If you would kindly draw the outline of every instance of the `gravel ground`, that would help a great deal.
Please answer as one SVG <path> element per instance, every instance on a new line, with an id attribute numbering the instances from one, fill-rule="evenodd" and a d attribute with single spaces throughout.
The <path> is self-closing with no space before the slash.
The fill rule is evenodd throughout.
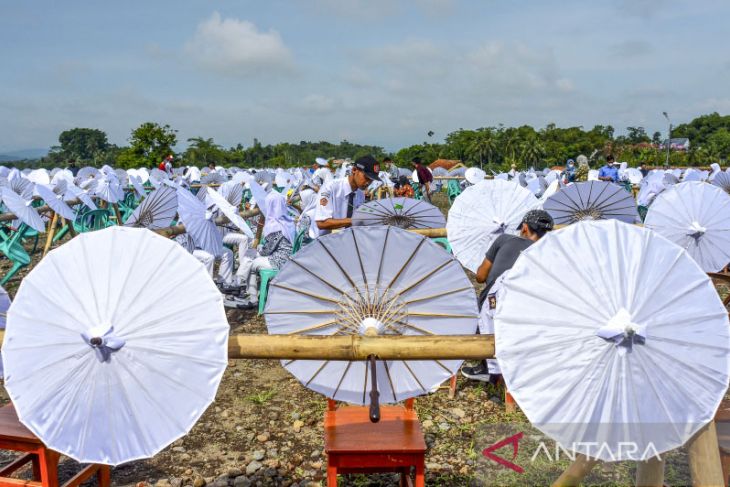
<path id="1" fill-rule="evenodd" d="M 113 469 L 112 478 L 114 485 L 132 485 L 242 487 L 253 485 L 300 486 L 323 485 L 327 462 L 323 452 L 323 416 L 326 406 L 325 398 L 308 390 L 286 372 L 277 361 L 237 360 L 230 362 L 214 402 L 188 435 L 149 460 L 133 462 Z M 525 473 L 518 474 L 486 460 L 481 453 L 486 446 L 503 438 L 494 432 L 505 426 L 522 431 L 530 427 L 522 412 L 507 413 L 502 400 L 504 392 L 501 388 L 467 381 L 459 377 L 456 397 L 450 400 L 445 389 L 416 400 L 416 407 L 425 432 L 427 444 L 427 485 L 447 486 L 488 485 L 545 485 L 554 480 L 569 463 L 566 457 L 554 462 L 542 458 L 532 459 L 523 449 L 514 461 L 525 466 Z M 632 485 L 636 467 L 630 463 L 600 465 L 587 480 L 588 485 Z M 266 333 L 264 319 L 253 312 L 228 311 L 231 333 Z M 689 482 L 685 452 L 677 451 L 668 458 L 667 483 L 671 485 L 685 485 Z M 399 484 L 395 475 L 341 476 L 340 485 L 355 486 L 390 486 Z M 69 477 L 77 465 L 66 458 L 61 469 L 62 480 Z M 6 286 L 12 296 L 27 271 L 23 270 Z M 0 452 L 0 463 L 11 461 L 13 454 Z M 443 208 L 445 204 L 445 195 L 437 195 L 436 203 Z M 7 395 L 3 387 L 0 391 L 0 402 L 8 402 Z M 1 260 L 0 275 L 8 269 L 8 261 Z M 528 438 L 532 441 L 540 440 L 540 434 L 533 431 Z M 509 460 L 511 452 L 507 449 L 497 452 Z"/>

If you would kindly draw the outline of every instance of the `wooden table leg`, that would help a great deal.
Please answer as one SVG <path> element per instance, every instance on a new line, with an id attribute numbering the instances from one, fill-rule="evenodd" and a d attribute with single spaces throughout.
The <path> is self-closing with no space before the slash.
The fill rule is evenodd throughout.
<path id="1" fill-rule="evenodd" d="M 587 476 L 598 461 L 581 454 L 576 454 L 576 459 L 571 464 L 552 485 L 552 487 L 568 487 L 579 486 L 583 479 Z"/>
<path id="2" fill-rule="evenodd" d="M 664 460 L 655 457 L 643 462 L 637 462 L 636 483 L 636 487 L 662 487 L 664 483 L 664 470 L 665 464 Z"/>
<path id="3" fill-rule="evenodd" d="M 43 448 L 39 453 L 39 457 L 41 481 L 45 487 L 58 487 L 58 464 L 60 456 L 57 452 Z"/>
<path id="4" fill-rule="evenodd" d="M 415 467 L 415 487 L 425 487 L 425 464 L 423 460 L 420 460 Z"/>
<path id="5" fill-rule="evenodd" d="M 99 487 L 109 487 L 111 484 L 111 468 L 107 465 L 101 465 L 97 473 L 97 479 Z"/>
<path id="6" fill-rule="evenodd" d="M 327 486 L 330 487 L 337 487 L 337 469 L 336 467 L 331 465 L 332 464 L 328 464 L 327 471 Z"/>
<path id="7" fill-rule="evenodd" d="M 718 439 L 714 419 L 704 427 L 687 443 L 691 476 L 692 478 L 693 486 L 723 486 L 725 483 L 722 477 L 722 471 Z"/>

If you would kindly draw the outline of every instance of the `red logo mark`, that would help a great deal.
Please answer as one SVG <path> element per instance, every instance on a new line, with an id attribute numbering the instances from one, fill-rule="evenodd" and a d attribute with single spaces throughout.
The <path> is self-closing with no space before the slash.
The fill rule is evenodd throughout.
<path id="1" fill-rule="evenodd" d="M 373 169 L 374 167 L 374 172 L 377 173 L 379 172 L 379 166 L 378 164 L 374 164 Z"/>
<path id="2" fill-rule="evenodd" d="M 482 453 L 485 457 L 497 463 L 518 473 L 524 473 L 524 469 L 518 465 L 495 454 L 492 452 L 512 443 L 513 449 L 513 453 L 511 461 L 515 459 L 518 453 L 519 441 L 525 433 L 521 432 L 504 439 L 484 449 Z"/>

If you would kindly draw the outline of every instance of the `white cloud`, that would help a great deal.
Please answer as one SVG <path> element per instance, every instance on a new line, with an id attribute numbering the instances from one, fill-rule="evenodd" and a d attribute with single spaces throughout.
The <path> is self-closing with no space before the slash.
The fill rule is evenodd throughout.
<path id="1" fill-rule="evenodd" d="M 304 97 L 301 101 L 300 106 L 307 112 L 319 114 L 325 114 L 333 112 L 336 108 L 338 104 L 337 100 L 329 96 L 318 94 L 311 94 Z"/>
<path id="2" fill-rule="evenodd" d="M 214 70 L 224 74 L 245 76 L 264 73 L 279 73 L 293 70 L 292 55 L 277 31 L 261 32 L 252 22 L 231 18 L 222 18 L 218 12 L 214 12 L 210 18 L 200 23 L 193 37 L 185 44 L 185 52 L 202 67 Z"/>

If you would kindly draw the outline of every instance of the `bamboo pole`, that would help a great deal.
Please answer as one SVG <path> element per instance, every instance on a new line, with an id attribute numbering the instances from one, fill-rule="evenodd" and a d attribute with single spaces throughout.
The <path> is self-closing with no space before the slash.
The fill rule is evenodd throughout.
<path id="1" fill-rule="evenodd" d="M 422 235 L 430 238 L 443 237 L 447 237 L 447 232 L 446 228 L 427 228 L 425 229 L 408 229 L 408 231 Z"/>
<path id="2" fill-rule="evenodd" d="M 552 487 L 577 487 L 590 472 L 599 461 L 596 459 L 590 458 L 582 454 L 576 454 L 576 458 L 569 466 L 552 485 Z"/>
<path id="3" fill-rule="evenodd" d="M 665 460 L 655 457 L 653 457 L 646 461 L 637 463 L 636 482 L 636 487 L 662 487 L 664 484 L 664 476 Z"/>
<path id="4" fill-rule="evenodd" d="M 357 335 L 331 336 L 282 335 L 234 335 L 229 337 L 229 359 L 303 359 L 326 360 L 366 360 L 368 356 L 374 355 L 383 360 L 448 360 L 455 359 L 478 360 L 494 357 L 494 339 L 493 335 L 407 336 L 378 336 L 374 337 Z"/>
<path id="5" fill-rule="evenodd" d="M 122 225 L 123 225 L 121 214 L 117 203 L 116 205 L 116 203 L 112 205 L 113 207 L 117 222 L 117 225 L 121 226 Z"/>
<path id="6" fill-rule="evenodd" d="M 53 212 L 53 216 L 48 229 L 47 237 L 42 256 L 43 258 L 47 254 L 52 244 L 55 231 L 58 221 L 58 214 L 55 212 Z"/>
<path id="7" fill-rule="evenodd" d="M 0 214 L 0 222 L 3 222 L 15 220 L 17 218 L 16 215 L 10 212 Z M 45 213 L 52 210 L 49 205 L 43 205 L 35 209 L 40 213 Z M 70 206 L 76 205 L 77 204 L 82 203 L 79 199 L 75 199 L 66 203 Z"/>
<path id="8" fill-rule="evenodd" d="M 478 360 L 494 357 L 494 335 L 404 336 L 374 336 L 349 335 L 333 336 L 301 335 L 256 335 L 239 334 L 229 336 L 228 345 L 229 359 L 301 359 L 324 360 L 366 360 L 369 355 L 374 355 L 383 360 L 450 360 L 455 359 Z M 5 331 L 0 329 L 0 344 L 4 338 Z"/>
<path id="9" fill-rule="evenodd" d="M 723 477 L 716 426 L 714 420 L 701 429 L 687 444 L 691 477 L 693 486 L 724 486 L 725 484 Z"/>

